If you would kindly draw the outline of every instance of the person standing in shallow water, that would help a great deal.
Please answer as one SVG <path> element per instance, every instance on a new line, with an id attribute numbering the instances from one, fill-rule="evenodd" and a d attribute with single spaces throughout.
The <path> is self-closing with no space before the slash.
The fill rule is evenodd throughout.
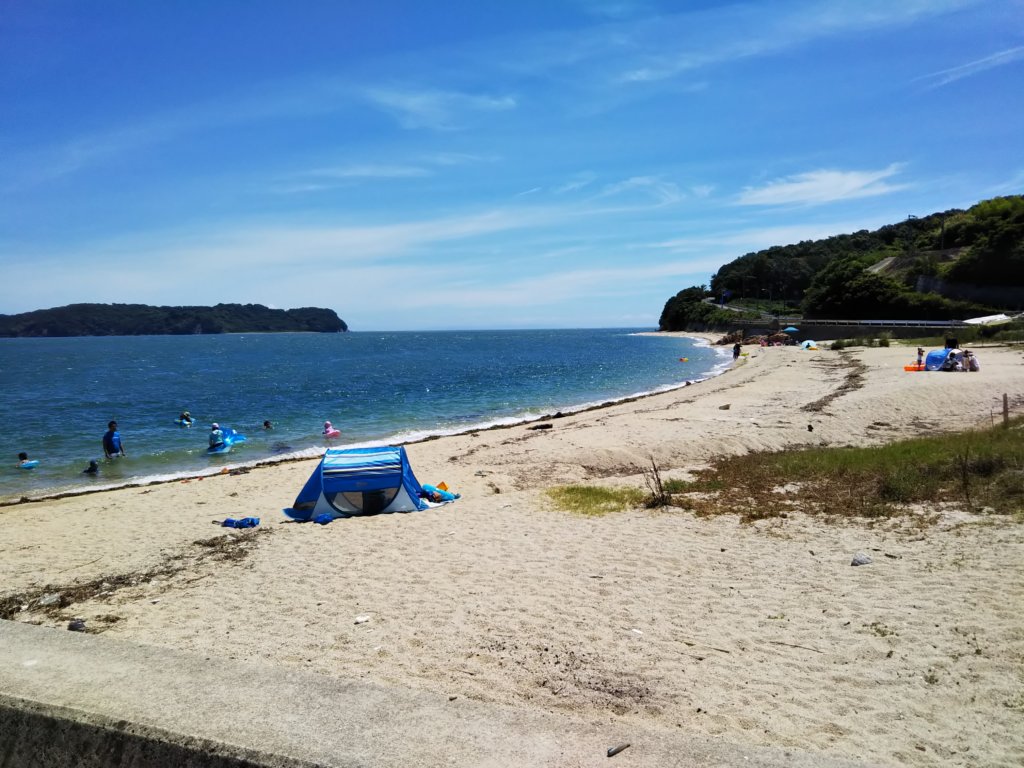
<path id="1" fill-rule="evenodd" d="M 102 442 L 105 457 L 109 459 L 114 457 L 126 455 L 116 421 L 110 421 L 108 424 L 108 430 L 103 436 Z"/>
<path id="2" fill-rule="evenodd" d="M 209 449 L 217 449 L 224 446 L 224 435 L 218 423 L 213 423 L 211 426 L 211 431 L 208 440 Z"/>

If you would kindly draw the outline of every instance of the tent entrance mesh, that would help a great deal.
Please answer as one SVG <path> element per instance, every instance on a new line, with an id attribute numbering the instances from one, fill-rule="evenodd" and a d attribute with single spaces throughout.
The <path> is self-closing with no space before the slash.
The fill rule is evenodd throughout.
<path id="1" fill-rule="evenodd" d="M 395 487 L 369 491 L 353 491 L 334 493 L 324 493 L 325 497 L 331 506 L 340 512 L 346 513 L 371 514 L 379 513 L 388 507 L 399 493 L 401 487 Z"/>

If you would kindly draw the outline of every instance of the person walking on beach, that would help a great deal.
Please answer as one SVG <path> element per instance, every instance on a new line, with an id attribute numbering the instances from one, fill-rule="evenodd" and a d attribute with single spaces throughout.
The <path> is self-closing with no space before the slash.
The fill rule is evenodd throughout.
<path id="1" fill-rule="evenodd" d="M 116 421 L 110 421 L 108 424 L 108 430 L 103 436 L 102 442 L 105 457 L 108 459 L 126 455 Z"/>

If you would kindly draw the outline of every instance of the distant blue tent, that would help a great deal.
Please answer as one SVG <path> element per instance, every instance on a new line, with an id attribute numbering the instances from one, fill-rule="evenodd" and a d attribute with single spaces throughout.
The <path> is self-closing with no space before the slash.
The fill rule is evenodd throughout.
<path id="1" fill-rule="evenodd" d="M 939 350 L 934 350 L 928 353 L 925 359 L 925 371 L 937 371 L 941 369 L 947 358 L 950 350 L 944 349 Z"/>
<path id="2" fill-rule="evenodd" d="M 413 474 L 404 447 L 385 446 L 375 448 L 329 449 L 297 497 L 292 508 L 284 509 L 284 513 L 295 520 L 308 521 L 326 513 L 337 517 L 423 510 L 429 507 L 426 501 L 420 498 L 421 486 Z"/>
<path id="3" fill-rule="evenodd" d="M 788 333 L 793 332 L 798 332 L 799 330 L 798 328 L 791 326 L 784 328 L 783 330 Z"/>

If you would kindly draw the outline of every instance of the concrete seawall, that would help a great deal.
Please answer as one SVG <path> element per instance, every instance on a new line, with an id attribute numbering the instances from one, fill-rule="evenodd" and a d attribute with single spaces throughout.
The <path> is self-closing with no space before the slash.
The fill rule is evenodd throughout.
<path id="1" fill-rule="evenodd" d="M 868 763 L 830 759 L 820 755 L 743 747 L 622 722 L 610 715 L 589 723 L 528 708 L 504 708 L 460 698 L 323 677 L 274 666 L 241 663 L 0 620 L 0 764 L 1 768 L 111 767 L 266 768 L 464 766 L 642 766 L 732 766 L 862 768 Z M 630 748 L 608 759 L 607 748 L 628 741 Z"/>

